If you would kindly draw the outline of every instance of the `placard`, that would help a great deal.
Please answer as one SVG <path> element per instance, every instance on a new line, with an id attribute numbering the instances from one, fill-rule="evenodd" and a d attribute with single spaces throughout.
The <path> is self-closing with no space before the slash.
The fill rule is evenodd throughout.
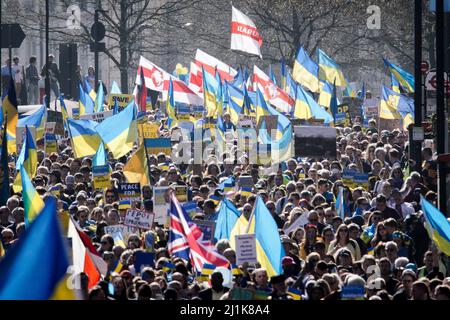
<path id="1" fill-rule="evenodd" d="M 343 184 L 351 188 L 353 188 L 354 182 L 354 177 L 356 173 L 357 175 L 357 171 L 348 169 L 343 169 L 342 176 L 342 180 Z"/>
<path id="2" fill-rule="evenodd" d="M 252 176 L 246 175 L 241 175 L 240 177 L 239 175 L 238 182 L 239 186 L 243 188 L 251 188 L 254 186 L 254 182 Z"/>
<path id="3" fill-rule="evenodd" d="M 45 124 L 44 145 L 44 149 L 46 153 L 58 152 L 57 151 L 57 141 L 55 133 L 56 123 L 54 122 L 48 122 Z"/>
<path id="4" fill-rule="evenodd" d="M 257 263 L 256 244 L 255 234 L 245 234 L 241 235 L 235 235 L 236 251 L 236 264 L 241 265 L 246 262 L 249 263 Z"/>
<path id="5" fill-rule="evenodd" d="M 154 187 L 153 189 L 154 215 L 155 213 L 154 222 L 160 225 L 167 225 L 169 218 L 168 212 L 170 205 L 169 187 Z"/>
<path id="6" fill-rule="evenodd" d="M 115 103 L 116 99 L 118 103 L 118 107 L 119 111 L 123 110 L 126 106 L 128 106 L 131 101 L 134 100 L 134 96 L 131 94 L 111 94 L 111 92 L 108 96 L 108 104 L 111 110 L 112 108 L 113 110 Z"/>
<path id="7" fill-rule="evenodd" d="M 239 114 L 238 119 L 238 128 L 255 128 L 256 126 L 256 117 L 251 116 L 242 114 Z"/>
<path id="8" fill-rule="evenodd" d="M 345 104 L 342 104 L 338 106 L 336 112 L 336 118 L 338 118 L 339 116 L 339 121 L 336 119 L 336 126 L 349 127 L 351 126 L 352 122 L 352 121 L 349 110 L 349 106 Z"/>
<path id="9" fill-rule="evenodd" d="M 355 97 L 343 97 L 342 100 L 342 104 L 346 105 L 348 106 L 348 110 L 350 117 L 351 121 L 353 121 L 357 116 L 361 116 L 361 107 L 363 104 L 363 100 L 359 98 Z"/>
<path id="10" fill-rule="evenodd" d="M 347 285 L 342 288 L 341 299 L 344 300 L 364 300 L 365 296 L 365 290 L 364 286 L 352 285 Z"/>
<path id="11" fill-rule="evenodd" d="M 154 267 L 154 260 L 155 254 L 153 253 L 140 251 L 136 251 L 134 254 L 134 263 L 135 271 L 139 273 L 141 273 L 144 268 L 147 267 Z"/>
<path id="12" fill-rule="evenodd" d="M 133 209 L 128 209 L 124 220 L 124 225 L 138 228 L 143 229 L 147 229 L 147 230 L 152 228 L 154 220 L 154 214 L 152 213 L 141 210 Z"/>
<path id="13" fill-rule="evenodd" d="M 111 186 L 110 172 L 109 165 L 104 165 L 102 166 L 96 166 L 92 167 L 93 180 L 94 184 L 94 188 L 97 189 L 107 188 Z"/>
<path id="14" fill-rule="evenodd" d="M 367 173 L 360 173 L 358 172 L 354 174 L 353 179 L 353 185 L 355 186 L 359 186 L 363 187 L 366 191 L 369 191 L 369 174 Z"/>
<path id="15" fill-rule="evenodd" d="M 107 226 L 104 228 L 105 234 L 108 234 L 112 236 L 114 240 L 116 245 L 126 246 L 128 239 L 131 234 L 138 234 L 139 236 L 139 229 L 134 227 L 126 226 L 122 224 L 118 224 L 118 225 Z"/>
<path id="16" fill-rule="evenodd" d="M 331 159 L 336 159 L 336 128 L 330 127 L 302 126 L 294 126 L 295 142 L 295 157 L 307 157 L 320 159 L 324 158 Z"/>
<path id="17" fill-rule="evenodd" d="M 141 188 L 140 183 L 119 183 L 118 188 L 119 199 L 121 200 L 140 201 L 141 199 Z"/>
<path id="18" fill-rule="evenodd" d="M 189 201 L 191 202 L 188 202 L 181 204 L 184 209 L 191 219 L 197 214 L 197 202 L 193 201 Z"/>
<path id="19" fill-rule="evenodd" d="M 19 154 L 23 144 L 26 134 L 26 127 L 17 127 L 16 130 L 16 148 L 18 154 Z M 29 126 L 28 128 L 30 132 L 32 137 L 35 144 L 36 146 L 36 128 L 34 127 Z"/>
<path id="20" fill-rule="evenodd" d="M 159 129 L 160 125 L 158 124 L 148 123 L 144 123 L 139 125 L 138 126 L 139 137 L 143 139 L 154 139 L 159 138 Z"/>
<path id="21" fill-rule="evenodd" d="M 99 123 L 106 119 L 107 118 L 112 116 L 113 114 L 113 110 L 106 110 L 108 111 L 100 112 L 96 113 L 84 114 L 80 116 L 80 119 L 91 120 L 95 121 Z"/>
<path id="22" fill-rule="evenodd" d="M 54 133 L 57 135 L 59 135 L 63 136 L 64 134 L 64 127 L 63 116 L 61 112 L 59 112 L 51 110 L 47 110 L 47 122 L 55 122 L 56 124 Z"/>
<path id="23" fill-rule="evenodd" d="M 170 138 L 157 138 L 155 139 L 144 139 L 144 144 L 146 148 L 149 155 L 152 154 L 156 155 L 161 152 L 169 156 L 171 155 L 172 151 L 172 146 Z"/>
<path id="24" fill-rule="evenodd" d="M 184 186 L 180 185 L 175 187 L 175 195 L 177 199 L 180 203 L 187 202 L 188 198 L 188 193 L 187 186 Z"/>
<path id="25" fill-rule="evenodd" d="M 80 116 L 80 109 L 78 108 L 72 108 L 72 117 L 73 119 L 78 120 Z"/>
<path id="26" fill-rule="evenodd" d="M 193 221 L 199 228 L 202 232 L 203 234 L 202 243 L 206 245 L 211 245 L 213 244 L 215 229 L 215 223 L 214 221 L 204 220 L 194 219 Z"/>

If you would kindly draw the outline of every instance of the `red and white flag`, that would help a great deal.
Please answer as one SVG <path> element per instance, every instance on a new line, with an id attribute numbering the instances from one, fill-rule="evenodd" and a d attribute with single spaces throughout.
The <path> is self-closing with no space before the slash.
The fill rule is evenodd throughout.
<path id="1" fill-rule="evenodd" d="M 231 50 L 237 50 L 245 52 L 259 56 L 262 59 L 261 51 L 260 50 L 262 43 L 262 38 L 259 33 L 255 25 L 251 19 L 233 6 L 232 7 L 231 37 Z"/>
<path id="2" fill-rule="evenodd" d="M 71 218 L 69 221 L 68 237 L 72 239 L 72 251 L 73 265 L 76 267 L 75 272 L 84 272 L 88 277 L 88 287 L 89 289 L 96 285 L 101 279 L 102 275 L 105 276 L 107 272 L 107 264 L 100 256 L 93 245 L 89 238 Z"/>
<path id="3" fill-rule="evenodd" d="M 139 62 L 138 70 L 135 83 L 137 85 L 141 85 L 141 79 L 140 70 L 142 70 L 145 81 L 145 86 L 149 89 L 156 91 L 163 92 L 164 80 L 167 77 L 172 77 L 170 74 L 150 61 L 145 58 L 141 56 Z"/>
<path id="4" fill-rule="evenodd" d="M 253 77 L 254 90 L 259 89 L 266 99 L 280 111 L 290 114 L 295 102 L 287 93 L 280 88 L 271 80 L 269 76 L 256 66 L 254 66 Z"/>
<path id="5" fill-rule="evenodd" d="M 203 100 L 202 96 L 197 95 L 194 91 L 189 88 L 182 80 L 172 78 L 172 83 L 174 102 L 177 103 L 181 103 L 189 105 L 199 106 L 203 106 Z M 170 78 L 168 77 L 164 79 L 164 88 L 162 96 L 163 96 L 163 101 L 167 100 Z"/>
<path id="6" fill-rule="evenodd" d="M 203 93 L 202 73 L 202 69 L 196 63 L 190 62 L 190 66 L 189 87 L 191 90 L 199 94 Z"/>
<path id="7" fill-rule="evenodd" d="M 201 74 L 201 68 L 203 67 L 205 71 L 215 76 L 216 70 L 219 72 L 221 80 L 223 81 L 225 80 L 230 81 L 234 80 L 234 77 L 238 72 L 225 63 L 214 57 L 206 53 L 199 49 L 197 49 L 195 57 L 195 64 L 200 67 L 200 76 Z"/>

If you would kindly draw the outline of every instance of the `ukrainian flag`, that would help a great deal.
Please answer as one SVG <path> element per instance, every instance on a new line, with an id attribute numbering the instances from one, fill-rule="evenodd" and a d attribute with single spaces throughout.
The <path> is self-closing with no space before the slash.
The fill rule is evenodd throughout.
<path id="1" fill-rule="evenodd" d="M 36 191 L 25 168 L 23 166 L 20 168 L 20 172 L 22 184 L 22 195 L 24 206 L 25 216 L 24 214 L 26 227 L 28 228 L 33 220 L 34 220 L 41 211 L 44 206 L 44 203 L 40 196 Z"/>
<path id="2" fill-rule="evenodd" d="M 36 174 L 38 162 L 37 159 L 37 149 L 34 141 L 30 131 L 26 125 L 26 133 L 23 145 L 18 158 L 16 162 L 16 170 L 19 171 L 17 175 L 13 186 L 14 192 L 21 192 L 22 188 L 20 169 L 24 168 L 28 175 L 33 179 Z"/>
<path id="3" fill-rule="evenodd" d="M 336 86 L 346 87 L 346 81 L 342 72 L 338 64 L 321 50 L 317 48 L 317 52 L 319 63 L 319 79 L 328 81 L 330 84 L 336 80 Z"/>
<path id="4" fill-rule="evenodd" d="M 145 145 L 141 144 L 135 152 L 129 159 L 125 165 L 123 169 L 123 173 L 129 183 L 140 183 L 142 186 L 150 184 L 149 175 L 148 163 Z"/>
<path id="5" fill-rule="evenodd" d="M 89 97 L 93 100 L 91 101 L 95 101 L 97 97 L 97 95 L 94 88 L 91 87 L 89 81 L 86 79 L 84 79 L 84 86 L 83 88 L 85 93 L 89 95 Z"/>
<path id="6" fill-rule="evenodd" d="M 347 79 L 343 78 L 345 79 L 346 86 L 343 92 L 343 96 L 348 97 L 352 97 L 352 98 L 356 97 L 356 93 L 347 80 Z"/>
<path id="7" fill-rule="evenodd" d="M 172 79 L 170 79 L 169 84 L 167 101 L 166 102 L 166 110 L 168 118 L 168 125 L 169 129 L 176 125 L 178 122 L 178 120 L 175 113 L 175 107 L 173 91 L 173 86 Z"/>
<path id="8" fill-rule="evenodd" d="M 96 113 L 97 112 L 103 112 L 104 110 L 104 94 L 103 85 L 101 81 L 100 80 L 99 85 L 98 92 L 96 96 L 94 109 Z"/>
<path id="9" fill-rule="evenodd" d="M 216 266 L 212 264 L 205 263 L 203 264 L 202 273 L 200 274 L 205 275 L 209 275 L 213 274 L 215 269 L 216 269 Z"/>
<path id="10" fill-rule="evenodd" d="M 224 92 L 222 83 L 219 72 L 216 72 L 217 90 L 216 98 L 217 108 L 217 113 L 218 115 L 222 115 L 223 113 L 223 109 L 224 99 L 223 94 Z"/>
<path id="11" fill-rule="evenodd" d="M 92 155 L 96 154 L 101 142 L 101 139 L 95 128 L 97 124 L 96 122 L 89 120 L 74 120 L 68 117 L 67 122 L 69 135 L 71 139 L 73 151 L 76 158 L 81 158 Z"/>
<path id="12" fill-rule="evenodd" d="M 238 235 L 247 234 L 247 230 L 249 227 L 249 222 L 243 214 L 241 214 L 234 225 L 230 233 L 229 239 L 230 247 L 236 250 L 235 236 Z"/>
<path id="13" fill-rule="evenodd" d="M 62 93 L 60 96 L 60 104 L 61 110 L 63 117 L 63 121 L 65 121 L 68 117 L 69 119 L 67 108 L 64 101 L 64 96 Z"/>
<path id="14" fill-rule="evenodd" d="M 268 107 L 263 95 L 260 91 L 261 90 L 257 89 L 256 98 L 256 123 L 258 124 L 262 116 L 266 116 L 270 115 Z"/>
<path id="15" fill-rule="evenodd" d="M 215 117 L 218 108 L 217 103 L 218 96 L 217 96 L 219 84 L 218 84 L 216 79 L 210 74 L 204 71 L 202 67 L 203 82 L 204 104 L 207 111 L 207 117 Z"/>
<path id="16" fill-rule="evenodd" d="M 300 85 L 298 85 L 296 91 L 296 97 L 295 104 L 294 117 L 301 119 L 308 120 L 312 118 L 313 117 L 311 109 L 310 104 L 315 103 L 314 99 L 305 92 L 304 91 Z"/>
<path id="17" fill-rule="evenodd" d="M 93 158 L 92 162 L 92 166 L 95 167 L 100 166 L 104 166 L 108 164 L 108 159 L 107 154 L 103 143 L 102 141 L 99 145 L 98 149 Z"/>
<path id="18" fill-rule="evenodd" d="M 318 104 L 324 107 L 329 110 L 330 110 L 331 101 L 333 94 L 333 88 L 329 83 L 325 81 L 326 82 L 322 82 L 322 89 L 321 89 L 318 101 Z M 337 102 L 338 106 L 340 103 L 338 100 Z"/>
<path id="19" fill-rule="evenodd" d="M 245 86 L 245 82 L 243 74 L 241 67 L 240 66 L 237 70 L 237 72 L 233 80 L 232 84 L 237 87 L 240 88 L 244 86 Z M 227 82 L 226 79 L 225 82 Z"/>
<path id="20" fill-rule="evenodd" d="M 89 114 L 94 112 L 94 101 L 83 89 L 82 85 L 80 83 L 79 86 L 79 109 L 80 109 L 79 113 L 80 115 Z"/>
<path id="21" fill-rule="evenodd" d="M 312 92 L 319 92 L 319 80 L 318 76 L 319 72 L 319 68 L 317 64 L 311 59 L 303 47 L 300 47 L 294 65 L 292 75 L 293 79 L 305 87 Z"/>
<path id="22" fill-rule="evenodd" d="M 442 213 L 422 196 L 421 197 L 421 205 L 426 221 L 427 229 L 430 237 L 442 252 L 443 252 L 448 256 L 450 256 L 450 222 L 446 218 L 444 214 Z"/>
<path id="23" fill-rule="evenodd" d="M 104 120 L 95 127 L 102 140 L 113 155 L 115 159 L 117 159 L 131 151 L 135 142 L 138 138 L 138 134 L 136 116 L 136 110 L 134 100 L 128 106 L 119 113 Z"/>
<path id="24" fill-rule="evenodd" d="M 297 83 L 295 81 L 292 77 L 290 73 L 291 72 L 287 72 L 286 81 L 286 92 L 291 98 L 295 100 L 296 90 Z"/>
<path id="25" fill-rule="evenodd" d="M 67 242 L 62 233 L 60 223 L 57 214 L 57 200 L 51 197 L 45 202 L 45 206 L 41 212 L 30 227 L 21 237 L 16 245 L 11 248 L 3 259 L 0 264 L 0 300 L 40 300 L 55 299 L 66 300 L 75 299 L 74 291 L 68 288 L 68 275 L 67 270 L 69 266 L 69 260 L 66 246 Z"/>
<path id="26" fill-rule="evenodd" d="M 244 87 L 244 97 L 242 106 L 241 110 L 241 114 L 248 115 L 250 116 L 252 112 L 252 101 L 251 101 L 246 87 Z"/>
<path id="27" fill-rule="evenodd" d="M 399 82 L 398 81 L 395 77 L 393 73 L 391 71 L 391 87 L 392 91 L 396 92 L 397 93 L 401 93 L 400 88 Z"/>
<path id="28" fill-rule="evenodd" d="M 218 216 L 216 222 L 214 237 L 216 242 L 221 239 L 230 239 L 230 235 L 233 228 L 236 222 L 240 215 L 240 213 L 237 208 L 233 205 L 234 204 L 225 197 L 222 201 L 218 211 Z"/>
<path id="29" fill-rule="evenodd" d="M 165 262 L 165 263 L 162 268 L 162 270 L 166 273 L 170 271 L 175 269 L 175 265 L 173 263 L 169 262 Z"/>
<path id="30" fill-rule="evenodd" d="M 384 64 L 388 67 L 390 71 L 398 81 L 402 88 L 403 88 L 409 92 L 414 92 L 414 79 L 413 75 L 405 71 L 398 66 L 395 65 L 388 61 L 387 59 L 383 58 Z"/>
<path id="31" fill-rule="evenodd" d="M 249 224 L 248 234 L 255 234 L 256 244 L 257 258 L 262 267 L 266 269 L 269 277 L 275 276 L 283 273 L 281 262 L 282 258 L 286 255 L 284 249 L 281 243 L 277 225 L 270 212 L 265 205 L 261 196 L 257 196 L 257 197 Z"/>
<path id="32" fill-rule="evenodd" d="M 292 287 L 289 287 L 287 291 L 288 294 L 295 300 L 301 300 L 301 294 L 300 290 L 296 289 Z"/>
<path id="33" fill-rule="evenodd" d="M 5 114 L 6 120 L 7 141 L 8 153 L 12 154 L 17 152 L 16 147 L 16 131 L 18 123 L 18 106 L 15 88 L 14 82 L 12 78 L 10 78 L 9 88 L 5 97 L 4 96 L 2 107 Z"/>
<path id="34" fill-rule="evenodd" d="M 44 127 L 46 115 L 46 109 L 45 105 L 42 105 L 37 111 L 32 114 L 18 120 L 18 127 L 35 127 L 36 129 L 36 139 L 38 140 L 43 138 L 45 129 Z"/>
<path id="35" fill-rule="evenodd" d="M 414 114 L 414 101 L 411 99 L 405 96 L 395 92 L 387 87 L 383 86 L 382 89 L 382 97 L 380 103 L 380 118 L 387 119 L 404 119 L 406 123 L 411 119 Z"/>
<path id="36" fill-rule="evenodd" d="M 118 209 L 121 210 L 126 210 L 131 208 L 131 201 L 129 200 L 121 200 L 123 201 L 119 201 L 119 204 Z"/>
<path id="37" fill-rule="evenodd" d="M 231 264 L 231 271 L 233 276 L 238 276 L 243 275 L 243 271 L 240 269 L 239 269 L 237 265 L 233 264 Z"/>

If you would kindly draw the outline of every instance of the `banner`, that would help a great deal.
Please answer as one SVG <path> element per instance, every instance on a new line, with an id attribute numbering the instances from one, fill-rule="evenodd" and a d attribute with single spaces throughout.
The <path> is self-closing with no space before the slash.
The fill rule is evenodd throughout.
<path id="1" fill-rule="evenodd" d="M 152 228 L 154 220 L 154 214 L 149 212 L 144 211 L 135 209 L 128 209 L 124 220 L 124 225 L 132 227 L 134 227 L 142 229 L 147 229 L 147 230 Z"/>
<path id="2" fill-rule="evenodd" d="M 107 118 L 113 115 L 113 110 L 108 110 L 106 111 L 97 113 L 85 114 L 80 116 L 80 119 L 91 120 L 95 121 L 99 123 L 101 122 Z"/>
<path id="3" fill-rule="evenodd" d="M 94 187 L 95 189 L 99 189 L 108 188 L 111 186 L 110 173 L 109 165 L 105 165 L 103 166 L 96 166 L 92 167 L 92 171 Z"/>
<path id="4" fill-rule="evenodd" d="M 119 183 L 118 188 L 119 199 L 122 201 L 123 200 L 128 200 L 132 202 L 135 201 L 139 202 L 141 199 L 141 188 L 140 183 Z"/>

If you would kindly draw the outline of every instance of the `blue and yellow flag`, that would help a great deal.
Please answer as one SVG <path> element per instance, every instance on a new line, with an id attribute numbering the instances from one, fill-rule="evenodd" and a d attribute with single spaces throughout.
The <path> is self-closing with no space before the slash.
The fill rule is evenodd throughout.
<path id="1" fill-rule="evenodd" d="M 400 85 L 397 79 L 391 71 L 391 87 L 392 91 L 396 92 L 397 93 L 401 93 L 400 86 Z"/>
<path id="2" fill-rule="evenodd" d="M 97 152 L 101 142 L 101 138 L 94 127 L 98 124 L 96 122 L 89 120 L 82 119 L 80 120 L 75 120 L 68 117 L 67 122 L 69 135 L 71 139 L 73 152 L 76 158 L 80 158 L 93 155 Z"/>
<path id="3" fill-rule="evenodd" d="M 35 142 L 27 125 L 26 128 L 26 133 L 24 138 L 24 142 L 21 149 L 20 153 L 16 162 L 16 169 L 18 172 L 13 187 L 15 193 L 22 191 L 22 186 L 20 170 L 23 167 L 29 176 L 30 178 L 34 178 L 36 174 L 38 162 L 37 159 L 37 150 Z"/>
<path id="4" fill-rule="evenodd" d="M 319 77 L 318 79 L 319 68 L 317 64 L 311 59 L 303 47 L 300 47 L 295 61 L 293 69 L 292 74 L 293 79 L 306 88 L 312 92 L 319 92 L 320 89 L 319 84 Z"/>
<path id="5" fill-rule="evenodd" d="M 12 78 L 10 78 L 9 87 L 6 96 L 4 97 L 2 107 L 5 114 L 6 122 L 7 141 L 8 153 L 17 153 L 16 146 L 16 131 L 18 123 L 18 106 L 15 88 L 14 82 Z"/>
<path id="6" fill-rule="evenodd" d="M 45 121 L 46 115 L 46 107 L 47 106 L 43 105 L 41 107 L 32 114 L 25 117 L 19 119 L 18 122 L 18 127 L 35 127 L 36 129 L 36 139 L 38 140 L 43 138 L 45 129 L 44 127 L 46 120 Z"/>
<path id="7" fill-rule="evenodd" d="M 236 222 L 240 215 L 240 213 L 233 203 L 226 198 L 225 197 L 222 201 L 220 206 L 218 210 L 218 216 L 216 222 L 214 237 L 216 242 L 221 239 L 225 239 L 229 240 L 231 232 Z"/>
<path id="8" fill-rule="evenodd" d="M 94 108 L 95 112 L 103 112 L 104 110 L 104 97 L 105 99 L 104 93 L 103 84 L 100 80 L 99 82 L 99 86 L 98 91 L 96 95 L 95 103 Z"/>
<path id="9" fill-rule="evenodd" d="M 100 142 L 98 149 L 94 156 L 92 161 L 92 165 L 93 167 L 104 166 L 108 164 L 108 158 L 106 150 L 104 145 L 103 142 Z"/>
<path id="10" fill-rule="evenodd" d="M 346 87 L 346 81 L 339 65 L 332 59 L 327 55 L 321 49 L 317 49 L 317 54 L 319 63 L 319 79 L 328 81 L 330 84 L 335 82 L 336 86 L 342 87 Z"/>
<path id="11" fill-rule="evenodd" d="M 136 108 L 133 100 L 129 105 L 119 113 L 108 118 L 99 123 L 95 128 L 103 142 L 116 159 L 117 159 L 131 151 L 135 142 L 138 138 L 138 134 L 136 116 Z"/>
<path id="12" fill-rule="evenodd" d="M 316 102 L 310 94 L 309 94 L 299 85 L 297 87 L 297 91 L 295 109 L 294 116 L 300 119 L 308 120 L 312 118 L 324 120 L 324 124 L 328 124 L 333 121 L 333 117 Z"/>
<path id="13" fill-rule="evenodd" d="M 68 284 L 70 283 L 67 271 L 69 264 L 68 252 L 66 246 L 67 242 L 62 233 L 60 223 L 57 214 L 57 200 L 51 197 L 45 202 L 45 206 L 33 223 L 21 237 L 16 245 L 11 248 L 0 263 L 0 300 L 42 300 L 53 299 L 68 300 L 75 299 L 74 291 L 69 288 Z"/>
<path id="14" fill-rule="evenodd" d="M 166 102 L 166 109 L 168 120 L 167 124 L 169 129 L 176 125 L 178 122 L 175 111 L 175 106 L 173 90 L 173 83 L 171 78 L 169 82 L 167 101 Z"/>
<path id="15" fill-rule="evenodd" d="M 24 206 L 24 218 L 26 227 L 28 228 L 33 220 L 34 220 L 44 207 L 44 202 L 39 195 L 35 189 L 25 168 L 26 167 L 21 166 L 20 173 L 22 185 L 22 195 Z"/>
<path id="16" fill-rule="evenodd" d="M 258 124 L 262 116 L 266 116 L 270 115 L 268 107 L 263 94 L 260 92 L 259 88 L 257 88 L 256 97 L 256 123 Z"/>
<path id="17" fill-rule="evenodd" d="M 215 269 L 216 269 L 216 266 L 212 264 L 205 263 L 204 262 L 203 267 L 201 274 L 204 275 L 209 275 L 213 274 Z"/>
<path id="18" fill-rule="evenodd" d="M 383 119 L 399 119 L 403 120 L 403 126 L 406 127 L 413 122 L 414 112 L 414 100 L 393 91 L 385 86 L 382 86 L 382 95 L 380 103 L 380 112 L 379 116 Z"/>
<path id="19" fill-rule="evenodd" d="M 343 96 L 346 97 L 352 97 L 352 98 L 356 97 L 356 93 L 352 86 L 350 84 L 347 80 L 346 78 L 345 80 L 346 86 L 343 92 Z"/>
<path id="20" fill-rule="evenodd" d="M 89 95 L 89 97 L 93 100 L 91 101 L 95 101 L 97 97 L 97 95 L 95 91 L 95 88 L 92 88 L 88 80 L 86 79 L 84 79 L 84 84 L 83 89 L 85 93 Z"/>
<path id="21" fill-rule="evenodd" d="M 254 207 L 249 223 L 248 234 L 255 234 L 256 244 L 257 258 L 262 267 L 266 269 L 269 277 L 272 277 L 283 273 L 281 262 L 282 258 L 286 255 L 282 244 L 280 238 L 277 225 L 270 212 L 265 205 L 262 197 L 258 195 Z"/>
<path id="22" fill-rule="evenodd" d="M 326 82 L 322 82 L 321 89 L 318 101 L 318 104 L 324 107 L 328 110 L 331 110 L 331 100 L 333 96 L 333 86 L 327 82 L 325 81 Z M 337 105 L 341 104 L 340 103 L 336 96 L 337 101 Z"/>
<path id="23" fill-rule="evenodd" d="M 399 83 L 401 87 L 410 93 L 414 92 L 414 76 L 411 74 L 405 71 L 398 66 L 395 65 L 388 61 L 387 59 L 383 58 L 383 60 L 385 64 L 389 69 L 391 73 L 392 73 Z"/>
<path id="24" fill-rule="evenodd" d="M 208 73 L 202 68 L 203 89 L 204 97 L 204 105 L 207 111 L 207 117 L 215 117 L 217 110 L 217 94 L 219 85 L 215 77 Z"/>
<path id="25" fill-rule="evenodd" d="M 220 73 L 218 72 L 216 72 L 217 91 L 216 94 L 216 107 L 218 116 L 223 114 L 223 108 L 224 100 L 223 93 L 224 95 L 223 85 L 220 77 Z"/>
<path id="26" fill-rule="evenodd" d="M 125 165 L 123 169 L 123 173 L 129 183 L 140 183 L 142 186 L 150 184 L 148 163 L 145 145 L 141 144 L 131 157 L 129 159 Z"/>
<path id="27" fill-rule="evenodd" d="M 421 195 L 421 205 L 426 221 L 427 230 L 430 237 L 440 250 L 446 254 L 444 255 L 450 256 L 450 222 L 446 219 L 445 215 L 441 212 L 429 202 Z"/>
<path id="28" fill-rule="evenodd" d="M 94 101 L 91 96 L 85 92 L 80 82 L 79 87 L 79 114 L 82 115 L 86 114 L 90 114 L 94 112 Z"/>
<path id="29" fill-rule="evenodd" d="M 287 293 L 294 299 L 292 300 L 301 300 L 301 294 L 300 290 L 297 289 L 292 287 L 290 287 L 287 289 Z"/>

